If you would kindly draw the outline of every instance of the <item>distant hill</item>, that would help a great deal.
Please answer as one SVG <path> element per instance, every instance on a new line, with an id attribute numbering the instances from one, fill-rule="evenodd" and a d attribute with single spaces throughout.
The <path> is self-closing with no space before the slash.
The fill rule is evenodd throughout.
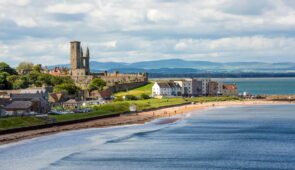
<path id="1" fill-rule="evenodd" d="M 123 73 L 128 73 L 147 72 L 152 73 L 173 74 L 204 73 L 210 72 L 213 73 L 227 73 L 254 72 L 295 72 L 295 63 L 275 63 L 253 62 L 231 62 L 223 63 L 203 61 L 192 61 L 177 59 L 171 59 L 167 60 L 146 61 L 133 63 L 115 62 L 104 62 L 90 61 L 91 72 L 100 72 L 105 70 L 110 71 L 118 70 Z M 51 68 L 57 66 L 62 66 L 69 67 L 69 64 L 60 65 L 50 66 L 48 67 Z"/>

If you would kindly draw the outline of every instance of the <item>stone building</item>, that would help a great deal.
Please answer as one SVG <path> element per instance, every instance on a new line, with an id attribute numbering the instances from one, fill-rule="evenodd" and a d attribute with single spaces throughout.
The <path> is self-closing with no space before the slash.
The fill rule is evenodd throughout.
<path id="1" fill-rule="evenodd" d="M 237 97 L 239 95 L 238 93 L 238 89 L 236 85 L 232 84 L 226 84 L 224 85 L 223 86 L 223 95 L 226 96 L 233 96 Z"/>
<path id="2" fill-rule="evenodd" d="M 222 95 L 223 91 L 223 83 L 218 81 L 212 81 L 208 83 L 208 95 L 211 96 L 217 96 Z"/>
<path id="3" fill-rule="evenodd" d="M 89 64 L 89 60 L 90 56 L 89 52 L 89 48 L 87 46 L 86 54 L 87 55 L 83 56 L 83 50 L 82 46 L 81 46 L 79 41 L 74 41 L 70 42 L 70 47 L 71 65 L 71 75 L 76 76 L 82 76 L 89 75 L 90 71 Z"/>
<path id="4" fill-rule="evenodd" d="M 182 94 L 185 96 L 207 96 L 208 94 L 208 83 L 212 80 L 209 78 L 192 78 L 190 79 L 185 79 L 174 81 L 175 82 L 179 84 L 182 88 Z"/>
<path id="5" fill-rule="evenodd" d="M 87 46 L 85 57 L 83 54 L 83 50 L 79 41 L 74 41 L 70 42 L 70 52 L 71 68 L 69 72 L 69 76 L 73 79 L 76 85 L 83 88 L 86 88 L 94 78 L 98 78 L 102 79 L 106 81 L 106 85 L 113 91 L 120 90 L 124 90 L 128 89 L 128 87 L 130 84 L 131 89 L 142 85 L 148 81 L 148 74 L 146 73 L 130 74 L 122 74 L 117 71 L 113 73 L 104 72 L 102 73 L 91 73 L 90 70 L 90 63 L 89 65 L 90 55 L 89 49 Z M 126 84 L 123 87 L 122 84 Z"/>

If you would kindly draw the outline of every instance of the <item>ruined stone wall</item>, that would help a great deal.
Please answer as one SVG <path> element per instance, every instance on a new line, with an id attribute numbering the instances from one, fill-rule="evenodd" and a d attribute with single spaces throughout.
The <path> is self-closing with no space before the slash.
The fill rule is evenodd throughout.
<path id="1" fill-rule="evenodd" d="M 88 86 L 91 82 L 94 77 L 90 75 L 85 75 L 87 76 L 71 76 L 72 81 L 73 80 L 76 85 L 77 86 L 83 88 L 87 88 Z"/>

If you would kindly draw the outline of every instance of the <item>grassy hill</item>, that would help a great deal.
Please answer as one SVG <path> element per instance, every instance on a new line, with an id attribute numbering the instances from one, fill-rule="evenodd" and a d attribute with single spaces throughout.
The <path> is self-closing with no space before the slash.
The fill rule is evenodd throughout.
<path id="1" fill-rule="evenodd" d="M 144 94 L 151 95 L 152 91 L 152 86 L 153 86 L 155 82 L 148 82 L 150 83 L 146 85 L 141 87 L 126 91 L 127 92 L 120 92 L 113 94 L 116 96 L 121 96 L 130 95 L 139 96 L 144 93 Z"/>

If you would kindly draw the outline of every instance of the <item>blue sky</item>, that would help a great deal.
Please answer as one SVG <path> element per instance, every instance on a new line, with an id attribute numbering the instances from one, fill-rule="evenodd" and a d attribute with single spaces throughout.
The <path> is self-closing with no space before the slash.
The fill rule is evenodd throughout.
<path id="1" fill-rule="evenodd" d="M 289 0 L 82 0 L 12 0 L 0 0 L 0 60 L 15 66 L 22 61 L 28 61 L 48 65 L 69 63 L 69 42 L 73 40 L 80 40 L 84 47 L 89 46 L 91 55 L 91 60 L 100 61 L 133 62 L 176 58 L 188 60 L 197 60 L 221 62 L 240 61 L 285 62 L 295 62 L 295 0 Z"/>

